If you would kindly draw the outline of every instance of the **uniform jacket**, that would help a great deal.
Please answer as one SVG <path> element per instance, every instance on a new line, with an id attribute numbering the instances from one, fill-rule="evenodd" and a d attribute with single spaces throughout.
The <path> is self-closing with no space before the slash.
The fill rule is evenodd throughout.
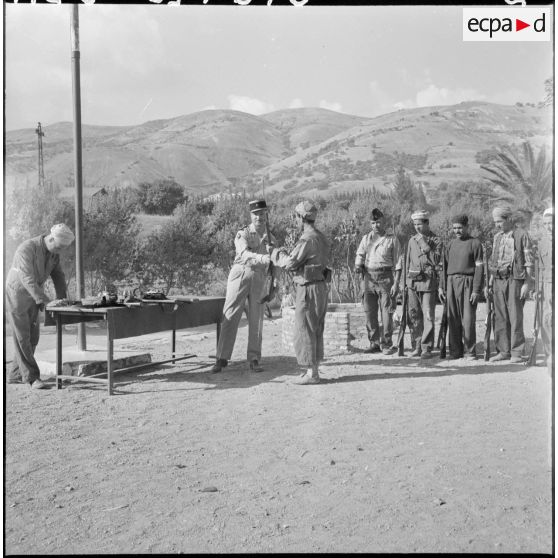
<path id="1" fill-rule="evenodd" d="M 311 228 L 304 231 L 290 254 L 288 254 L 281 250 L 274 250 L 272 257 L 272 262 L 276 265 L 294 273 L 294 283 L 302 285 L 315 282 L 323 279 L 323 274 L 329 262 L 330 243 L 323 233 L 315 228 Z M 308 273 L 312 270 L 312 276 Z"/>
<path id="2" fill-rule="evenodd" d="M 544 283 L 553 283 L 553 243 L 551 238 L 546 234 L 540 241 L 538 247 L 538 254 L 540 274 Z"/>
<path id="3" fill-rule="evenodd" d="M 417 234 L 411 237 L 408 244 L 407 257 L 407 286 L 418 291 L 436 291 L 438 287 L 438 274 L 441 258 L 441 241 L 432 231 L 428 231 L 427 235 Z M 413 277 L 420 273 L 416 279 Z"/>
<path id="4" fill-rule="evenodd" d="M 527 232 L 522 229 L 514 229 L 512 236 L 514 241 L 514 255 L 510 270 L 507 271 L 515 280 L 524 280 L 526 276 L 525 268 L 533 266 L 532 249 L 532 242 Z M 497 232 L 494 238 L 493 249 L 489 264 L 491 273 L 496 274 L 498 270 L 498 258 L 500 243 L 504 234 L 503 232 Z"/>
<path id="5" fill-rule="evenodd" d="M 60 265 L 59 255 L 48 252 L 44 239 L 46 235 L 41 235 L 25 241 L 18 247 L 14 256 L 12 267 L 8 273 L 6 285 L 15 292 L 18 301 L 23 302 L 48 303 L 49 299 L 44 290 L 44 284 L 49 276 L 51 277 L 55 288 L 57 299 L 66 298 L 67 294 L 65 277 Z"/>
<path id="6" fill-rule="evenodd" d="M 236 253 L 234 264 L 238 264 L 248 266 L 256 270 L 265 271 L 268 265 L 263 262 L 263 256 L 267 255 L 265 235 L 261 238 L 252 223 L 238 231 L 234 241 Z M 273 235 L 270 242 L 274 242 Z"/>
<path id="7" fill-rule="evenodd" d="M 399 270 L 402 266 L 401 246 L 398 240 L 394 235 L 388 234 L 380 235 L 370 232 L 362 238 L 356 253 L 355 266 L 358 267 L 364 265 L 367 271 L 372 271 L 378 268 L 390 267 L 394 270 Z"/>

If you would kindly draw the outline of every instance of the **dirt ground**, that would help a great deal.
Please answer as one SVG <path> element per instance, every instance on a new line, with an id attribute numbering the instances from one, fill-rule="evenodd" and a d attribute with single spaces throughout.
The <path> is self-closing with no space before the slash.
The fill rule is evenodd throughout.
<path id="1" fill-rule="evenodd" d="M 324 383 L 312 387 L 293 384 L 299 372 L 293 355 L 286 355 L 281 346 L 281 318 L 264 322 L 264 373 L 250 373 L 245 360 L 247 329 L 242 322 L 231 365 L 221 374 L 207 373 L 216 347 L 214 327 L 179 332 L 178 348 L 199 355 L 194 359 L 118 378 L 116 395 L 109 397 L 104 386 L 74 382 L 60 390 L 35 391 L 24 385 L 5 386 L 5 554 L 305 552 L 406 552 L 552 553 L 552 383 L 546 367 L 433 359 L 425 365 L 414 358 L 364 354 L 365 339 L 356 339 L 352 353 L 328 357 L 323 366 Z M 118 341 L 121 348 L 150 350 L 156 359 L 169 347 L 167 334 Z M 43 328 L 41 346 L 54 346 L 53 328 Z M 479 307 L 478 338 L 482 342 L 484 315 Z M 103 331 L 88 329 L 88 336 L 102 335 Z M 73 342 L 74 332 L 64 335 Z"/>

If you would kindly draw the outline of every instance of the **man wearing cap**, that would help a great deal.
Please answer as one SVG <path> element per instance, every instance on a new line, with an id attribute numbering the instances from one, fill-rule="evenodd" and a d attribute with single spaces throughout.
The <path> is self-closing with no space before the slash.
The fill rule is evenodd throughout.
<path id="1" fill-rule="evenodd" d="M 27 383 L 37 390 L 47 387 L 40 379 L 40 371 L 34 356 L 40 334 L 39 313 L 49 301 L 44 289 L 44 284 L 50 275 L 53 282 L 57 299 L 67 298 L 67 293 L 65 277 L 60 265 L 59 253 L 73 242 L 74 234 L 64 223 L 52 226 L 50 234 L 37 236 L 22 243 L 15 252 L 12 266 L 7 275 L 5 299 L 8 319 L 13 333 L 14 349 L 14 359 L 11 367 L 7 372 L 7 383 Z"/>
<path id="2" fill-rule="evenodd" d="M 244 310 L 246 301 L 248 301 L 248 336 L 247 357 L 251 372 L 260 372 L 264 369 L 260 365 L 261 355 L 263 323 L 265 305 L 260 302 L 264 295 L 266 275 L 270 261 L 266 246 L 274 241 L 266 237 L 266 222 L 267 206 L 264 200 L 249 201 L 251 224 L 238 231 L 234 241 L 236 254 L 228 279 L 227 288 L 215 363 L 211 370 L 214 373 L 221 372 L 231 358 L 241 317 Z"/>
<path id="3" fill-rule="evenodd" d="M 294 346 L 298 364 L 308 369 L 298 382 L 303 385 L 320 383 L 319 366 L 324 357 L 323 334 L 327 309 L 328 285 L 328 267 L 330 244 L 326 237 L 315 226 L 317 207 L 310 201 L 306 200 L 298 204 L 295 209 L 297 224 L 302 233 L 290 254 L 283 248 L 270 249 L 272 263 L 293 273 L 296 288 L 295 299 L 295 325 Z"/>
<path id="4" fill-rule="evenodd" d="M 523 305 L 533 285 L 533 268 L 532 245 L 530 237 L 526 231 L 514 226 L 511 209 L 507 207 L 496 207 L 492 213 L 493 221 L 497 232 L 494 238 L 492 253 L 489 262 L 489 268 L 491 275 L 488 287 L 493 292 L 495 316 L 494 341 L 498 352 L 490 361 L 497 361 L 508 360 L 513 363 L 521 363 L 525 345 L 525 339 L 523 327 Z"/>
<path id="5" fill-rule="evenodd" d="M 438 271 L 440 263 L 441 244 L 439 238 L 429 229 L 429 213 L 424 210 L 417 210 L 411 216 L 417 234 L 410 238 L 406 258 L 409 316 L 411 334 L 413 338 L 415 348 L 411 356 L 420 356 L 424 358 L 431 358 L 434 344 L 434 327 L 436 299 L 438 288 Z"/>
<path id="6" fill-rule="evenodd" d="M 364 277 L 363 304 L 367 322 L 367 329 L 370 345 L 366 352 L 372 353 L 381 351 L 387 355 L 393 354 L 397 349 L 392 345 L 393 325 L 393 303 L 398 291 L 402 265 L 402 257 L 400 243 L 394 235 L 386 234 L 384 214 L 377 207 L 371 211 L 371 232 L 365 235 L 362 239 L 357 250 L 355 261 L 355 271 Z M 379 309 L 382 316 L 383 332 L 381 336 L 378 316 Z"/>
<path id="7" fill-rule="evenodd" d="M 554 239 L 553 235 L 554 213 L 553 206 L 545 210 L 543 214 L 543 221 L 544 235 L 538 245 L 538 257 L 541 285 L 536 285 L 536 289 L 542 291 L 538 294 L 543 297 L 543 308 L 541 337 L 543 344 L 549 370 L 552 371 L 553 363 L 552 345 L 553 337 L 553 281 L 554 277 L 553 264 L 553 247 Z"/>
<path id="8" fill-rule="evenodd" d="M 456 359 L 464 357 L 469 360 L 476 359 L 475 347 L 476 343 L 476 310 L 481 291 L 483 276 L 483 253 L 481 241 L 469 235 L 468 219 L 467 215 L 457 215 L 452 218 L 452 227 L 455 237 L 442 252 L 445 259 L 446 277 L 439 289 L 440 300 L 447 300 L 449 343 L 449 359 Z"/>

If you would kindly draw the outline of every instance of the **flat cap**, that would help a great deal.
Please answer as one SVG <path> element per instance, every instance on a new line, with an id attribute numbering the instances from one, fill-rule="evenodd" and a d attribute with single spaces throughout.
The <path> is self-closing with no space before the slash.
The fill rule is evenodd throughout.
<path id="1" fill-rule="evenodd" d="M 249 202 L 249 208 L 250 212 L 260 211 L 263 210 L 267 210 L 267 205 L 265 201 L 266 200 L 254 200 Z"/>
<path id="2" fill-rule="evenodd" d="M 549 216 L 554 216 L 554 208 L 552 207 L 548 207 L 550 208 L 545 209 L 543 214 L 543 218 L 545 216 L 551 215 Z"/>
<path id="3" fill-rule="evenodd" d="M 413 214 L 412 212 L 411 219 L 413 220 L 417 219 L 418 220 L 428 220 L 429 218 L 429 212 L 425 210 L 421 209 L 420 210 L 416 210 Z"/>
<path id="4" fill-rule="evenodd" d="M 59 243 L 63 245 L 68 246 L 74 241 L 74 234 L 68 226 L 63 223 L 59 223 L 61 224 L 56 224 L 51 227 L 50 233 Z"/>
<path id="5" fill-rule="evenodd" d="M 295 208 L 295 212 L 300 216 L 307 219 L 311 220 L 315 220 L 318 212 L 317 208 L 312 202 L 308 200 L 304 200 L 298 204 Z"/>
<path id="6" fill-rule="evenodd" d="M 497 207 L 493 209 L 492 214 L 493 218 L 500 218 L 507 219 L 512 216 L 512 212 L 511 208 L 504 206 L 500 206 L 502 207 Z"/>
<path id="7" fill-rule="evenodd" d="M 377 208 L 373 208 L 370 215 L 370 219 L 373 221 L 376 221 L 384 217 L 384 215 L 382 211 Z"/>
<path id="8" fill-rule="evenodd" d="M 468 216 L 464 214 L 457 214 L 452 217 L 452 224 L 455 224 L 468 225 Z"/>

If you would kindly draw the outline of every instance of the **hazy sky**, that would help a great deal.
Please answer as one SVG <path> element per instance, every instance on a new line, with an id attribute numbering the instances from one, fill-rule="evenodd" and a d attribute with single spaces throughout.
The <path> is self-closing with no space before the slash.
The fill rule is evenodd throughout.
<path id="1" fill-rule="evenodd" d="M 256 114 L 292 107 L 322 107 L 360 116 L 374 116 L 405 107 L 452 104 L 467 100 L 482 100 L 499 103 L 538 102 L 544 98 L 544 80 L 553 75 L 552 42 L 462 42 L 462 8 L 458 6 L 371 7 L 277 6 L 240 6 L 232 4 L 227 6 L 112 5 L 80 5 L 82 121 L 87 124 L 126 125 L 182 115 L 210 108 L 235 109 Z M 70 29 L 70 7 L 66 5 L 5 4 L 5 125 L 7 130 L 72 120 Z"/>

